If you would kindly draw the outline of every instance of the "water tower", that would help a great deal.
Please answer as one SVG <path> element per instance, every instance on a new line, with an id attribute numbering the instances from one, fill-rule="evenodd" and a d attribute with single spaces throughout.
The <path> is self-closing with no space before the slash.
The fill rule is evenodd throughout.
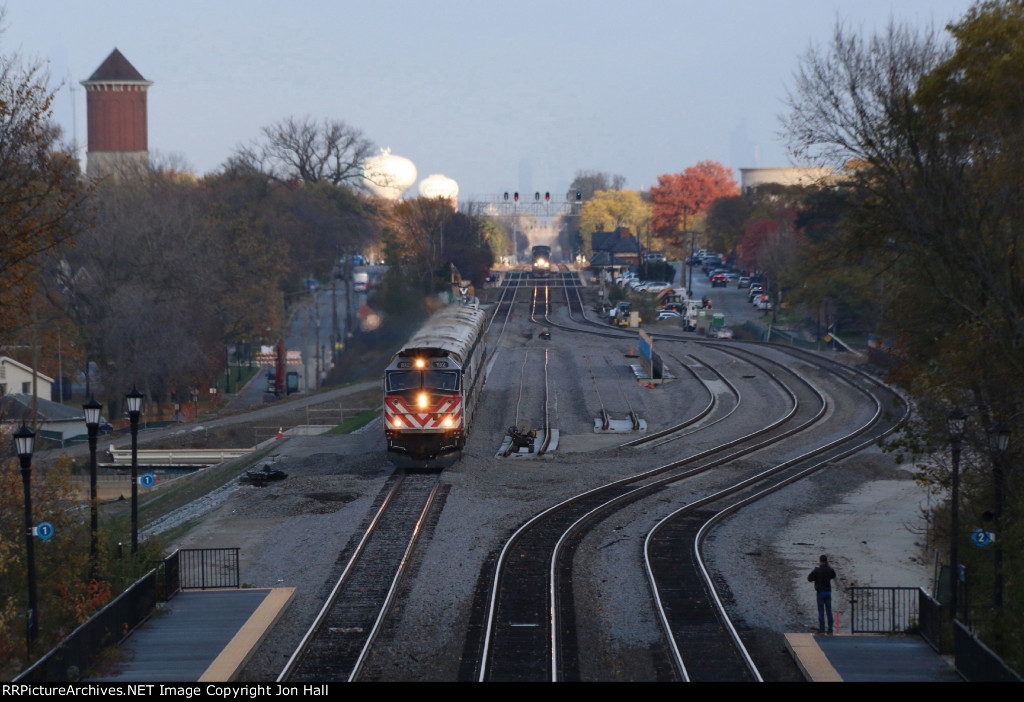
<path id="1" fill-rule="evenodd" d="M 366 159 L 363 163 L 363 177 L 364 185 L 376 196 L 392 200 L 396 200 L 416 181 L 417 173 L 416 167 L 411 160 L 392 154 L 390 148 L 382 148 L 380 154 Z"/>
<path id="2" fill-rule="evenodd" d="M 116 47 L 87 81 L 80 81 L 87 93 L 87 120 L 88 138 L 87 175 L 91 178 L 107 175 L 116 175 L 128 170 L 145 169 L 148 163 L 147 90 L 153 83 L 143 78 Z"/>

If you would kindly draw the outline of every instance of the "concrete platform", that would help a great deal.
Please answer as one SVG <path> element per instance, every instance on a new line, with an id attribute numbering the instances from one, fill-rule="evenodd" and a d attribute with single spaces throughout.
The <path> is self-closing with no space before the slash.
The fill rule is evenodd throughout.
<path id="1" fill-rule="evenodd" d="M 815 682 L 961 682 L 962 680 L 949 662 L 937 653 L 919 636 L 849 635 L 785 634 L 786 644 L 808 681 Z"/>
<path id="2" fill-rule="evenodd" d="M 121 646 L 120 657 L 106 664 L 103 669 L 87 681 L 148 682 L 230 682 L 235 679 L 257 646 L 286 608 L 294 593 L 294 588 L 189 591 L 180 593 L 162 606 L 161 610 L 133 632 Z"/>

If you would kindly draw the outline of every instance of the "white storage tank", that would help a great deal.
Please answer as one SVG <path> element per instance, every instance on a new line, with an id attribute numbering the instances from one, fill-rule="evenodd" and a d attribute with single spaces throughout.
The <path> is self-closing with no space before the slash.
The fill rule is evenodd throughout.
<path id="1" fill-rule="evenodd" d="M 369 158 L 363 162 L 363 180 L 365 185 L 371 192 L 379 197 L 396 200 L 415 183 L 417 176 L 417 169 L 411 160 L 392 154 L 390 148 L 384 147 L 379 155 Z"/>

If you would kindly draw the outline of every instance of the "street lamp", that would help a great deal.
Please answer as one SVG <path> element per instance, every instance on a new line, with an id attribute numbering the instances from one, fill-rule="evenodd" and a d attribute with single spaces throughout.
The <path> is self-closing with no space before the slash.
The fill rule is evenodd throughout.
<path id="1" fill-rule="evenodd" d="M 89 401 L 83 404 L 88 435 L 90 462 L 90 577 L 95 579 L 98 563 L 98 509 L 97 486 L 97 437 L 102 405 L 96 401 L 92 396 Z"/>
<path id="2" fill-rule="evenodd" d="M 33 644 L 38 632 L 38 625 L 37 614 L 38 610 L 35 568 L 30 485 L 31 469 L 31 461 L 34 448 L 35 433 L 23 423 L 21 427 L 13 436 L 16 452 L 19 458 L 24 491 L 24 500 L 28 580 L 28 590 L 29 604 L 27 624 L 27 650 L 30 657 Z"/>
<path id="3" fill-rule="evenodd" d="M 947 430 L 952 449 L 952 479 L 950 549 L 951 577 L 951 609 L 952 617 L 956 618 L 958 610 L 958 593 L 959 571 L 958 553 L 959 509 L 959 469 L 963 435 L 966 425 L 967 417 L 960 408 L 955 408 L 947 415 Z"/>
<path id="4" fill-rule="evenodd" d="M 137 458 L 138 446 L 138 426 L 141 410 L 142 401 L 144 397 L 133 385 L 132 391 L 125 395 L 125 399 L 130 421 L 131 439 L 132 472 L 131 477 L 131 514 L 132 538 L 131 553 L 136 554 L 138 547 L 138 462 Z"/>
<path id="5" fill-rule="evenodd" d="M 1002 540 L 1004 535 L 1001 530 L 1001 525 L 1004 479 L 1004 460 L 1009 443 L 1010 435 L 1010 428 L 1000 424 L 989 428 L 988 433 L 989 446 L 993 460 L 994 506 L 994 528 L 995 534 L 994 569 L 995 573 L 994 594 L 994 605 L 997 610 L 1002 608 L 1003 583 L 1002 560 Z M 1002 613 L 997 611 L 997 616 Z"/>

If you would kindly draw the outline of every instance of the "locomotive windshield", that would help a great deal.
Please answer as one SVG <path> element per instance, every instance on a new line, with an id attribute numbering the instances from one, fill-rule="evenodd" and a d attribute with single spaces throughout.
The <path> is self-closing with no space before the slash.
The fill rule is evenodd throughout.
<path id="1" fill-rule="evenodd" d="M 424 386 L 429 389 L 433 389 L 447 391 L 453 391 L 458 389 L 458 373 L 450 371 L 426 371 L 424 374 Z"/>
<path id="2" fill-rule="evenodd" d="M 445 391 L 454 391 L 459 389 L 459 374 L 455 371 L 432 371 L 392 371 L 387 373 L 387 391 L 393 391 L 414 390 L 422 388 Z"/>

